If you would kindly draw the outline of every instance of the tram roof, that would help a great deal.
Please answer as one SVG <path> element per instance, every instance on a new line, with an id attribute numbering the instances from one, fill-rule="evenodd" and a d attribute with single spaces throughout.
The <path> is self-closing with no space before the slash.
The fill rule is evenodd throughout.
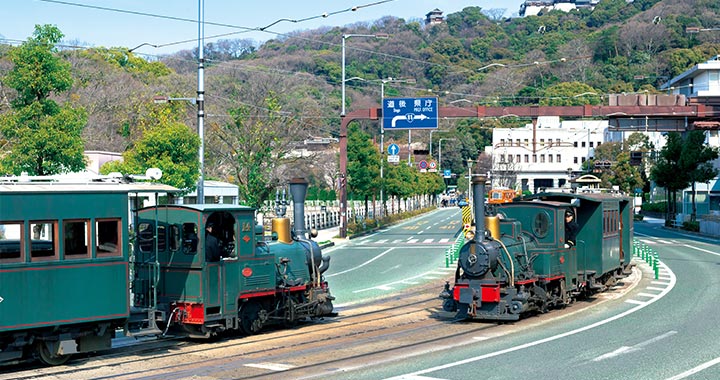
<path id="1" fill-rule="evenodd" d="M 142 182 L 121 183 L 115 182 L 59 182 L 45 181 L 43 182 L 0 182 L 0 193 L 87 193 L 180 193 L 179 189 L 165 184 Z"/>

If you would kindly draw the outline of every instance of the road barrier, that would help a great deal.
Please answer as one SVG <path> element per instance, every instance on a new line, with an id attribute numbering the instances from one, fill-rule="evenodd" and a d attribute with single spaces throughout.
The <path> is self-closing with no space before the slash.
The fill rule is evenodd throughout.
<path id="1" fill-rule="evenodd" d="M 455 263 L 459 256 L 459 252 L 464 242 L 464 235 L 460 234 L 457 238 L 453 245 L 448 248 L 445 253 L 445 264 L 446 268 L 449 268 L 451 264 Z"/>
<path id="2" fill-rule="evenodd" d="M 648 263 L 654 272 L 654 278 L 657 279 L 659 278 L 659 257 L 657 252 L 646 244 L 638 240 L 633 240 L 633 254 Z"/>

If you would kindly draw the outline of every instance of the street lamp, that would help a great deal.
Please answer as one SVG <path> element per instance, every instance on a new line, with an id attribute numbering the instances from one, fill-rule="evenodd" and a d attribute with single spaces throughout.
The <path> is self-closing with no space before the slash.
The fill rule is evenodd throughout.
<path id="1" fill-rule="evenodd" d="M 449 132 L 446 130 L 430 130 L 430 156 L 432 159 L 432 151 L 433 147 L 432 140 L 432 134 L 435 133 L 442 133 Z"/>
<path id="2" fill-rule="evenodd" d="M 341 127 L 339 139 L 340 141 L 340 181 L 339 185 L 340 199 L 340 219 L 339 238 L 347 238 L 347 147 L 347 129 L 345 123 L 341 122 Z M 342 58 L 341 107 L 341 119 L 346 116 L 345 105 L 346 60 L 345 47 L 346 39 L 353 37 L 388 38 L 388 34 L 342 34 L 342 45 L 341 52 Z"/>
<path id="3" fill-rule="evenodd" d="M 473 160 L 469 159 L 467 160 L 468 164 L 468 201 L 471 205 L 473 196 L 471 189 L 472 189 L 471 185 L 472 175 L 472 166 Z"/>

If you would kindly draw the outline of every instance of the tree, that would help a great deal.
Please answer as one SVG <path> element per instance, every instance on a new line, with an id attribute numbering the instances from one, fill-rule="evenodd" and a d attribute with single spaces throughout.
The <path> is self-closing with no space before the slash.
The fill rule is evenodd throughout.
<path id="1" fill-rule="evenodd" d="M 101 167 L 101 173 L 120 172 L 125 174 L 144 173 L 146 169 L 156 167 L 164 171 L 160 182 L 182 189 L 186 192 L 192 191 L 195 187 L 199 177 L 199 164 L 198 153 L 200 141 L 198 136 L 189 128 L 185 125 L 176 121 L 171 121 L 159 124 L 145 131 L 140 139 L 136 142 L 132 148 L 123 153 L 123 161 L 111 161 Z"/>
<path id="2" fill-rule="evenodd" d="M 690 183 L 689 175 L 681 169 L 679 162 L 683 151 L 683 141 L 681 135 L 676 132 L 672 132 L 667 135 L 667 140 L 665 146 L 661 149 L 658 161 L 652 169 L 650 178 L 656 182 L 659 186 L 664 187 L 670 196 L 666 216 L 666 222 L 674 218 L 676 211 L 676 192 L 686 188 Z"/>
<path id="3" fill-rule="evenodd" d="M 269 199 L 274 189 L 279 185 L 279 181 L 274 174 L 275 170 L 287 161 L 297 133 L 294 129 L 299 123 L 282 110 L 282 101 L 280 96 L 272 90 L 256 95 L 263 98 L 254 98 L 259 103 L 253 104 L 245 103 L 229 110 L 232 121 L 216 129 L 213 139 L 218 164 L 222 165 L 229 174 L 229 180 L 238 184 L 241 201 L 251 207 L 260 208 L 265 200 Z"/>
<path id="4" fill-rule="evenodd" d="M 688 174 L 692 189 L 692 204 L 691 221 L 696 221 L 696 209 L 695 190 L 697 182 L 705 182 L 709 181 L 717 176 L 718 172 L 709 161 L 714 160 L 718 158 L 718 148 L 707 146 L 705 143 L 706 137 L 704 131 L 698 130 L 687 131 L 680 159 L 678 163 L 682 171 Z"/>
<path id="5" fill-rule="evenodd" d="M 380 171 L 380 155 L 378 150 L 372 142 L 370 135 L 361 131 L 357 123 L 353 123 L 348 127 L 347 170 L 348 177 L 347 182 L 348 188 L 350 193 L 355 196 L 359 196 L 364 198 L 366 215 L 368 215 L 368 200 L 380 187 L 379 173 Z"/>
<path id="6" fill-rule="evenodd" d="M 10 50 L 9 56 L 14 66 L 4 79 L 5 83 L 17 91 L 17 97 L 11 101 L 11 111 L 0 117 L 0 134 L 6 139 L 11 150 L 0 159 L 0 172 L 11 172 L 17 175 L 26 172 L 31 175 L 48 175 L 78 171 L 85 168 L 84 147 L 81 135 L 87 121 L 86 112 L 80 108 L 73 108 L 68 105 L 59 105 L 49 96 L 67 91 L 73 85 L 69 64 L 57 57 L 55 45 L 64 36 L 57 27 L 49 25 L 37 26 L 31 38 L 30 38 L 20 46 Z"/>

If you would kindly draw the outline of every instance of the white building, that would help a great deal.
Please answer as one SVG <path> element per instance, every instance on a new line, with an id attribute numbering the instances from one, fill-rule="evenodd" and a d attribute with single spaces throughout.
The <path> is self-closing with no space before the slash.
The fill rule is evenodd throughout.
<path id="1" fill-rule="evenodd" d="M 526 0 L 520 7 L 519 15 L 523 17 L 526 16 L 534 16 L 539 14 L 543 9 L 550 10 L 560 10 L 566 12 L 568 12 L 574 9 L 585 8 L 593 9 L 601 0 Z"/>
<path id="2" fill-rule="evenodd" d="M 560 117 L 538 117 L 535 130 L 531 123 L 522 128 L 496 128 L 493 132 L 493 147 L 486 147 L 486 153 L 491 155 L 493 162 L 491 177 L 493 187 L 516 187 L 520 190 L 535 192 L 541 187 L 547 188 L 569 186 L 568 180 L 582 172 L 582 166 L 585 161 L 594 157 L 594 149 L 603 143 L 623 136 L 608 132 L 608 120 L 586 120 L 560 121 Z"/>

